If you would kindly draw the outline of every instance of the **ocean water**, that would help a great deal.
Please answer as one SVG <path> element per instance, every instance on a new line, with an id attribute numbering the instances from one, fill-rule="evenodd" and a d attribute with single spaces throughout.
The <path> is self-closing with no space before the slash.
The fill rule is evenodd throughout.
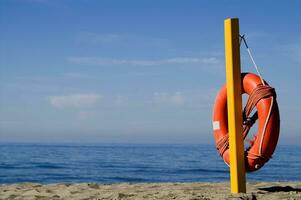
<path id="1" fill-rule="evenodd" d="M 41 183 L 76 182 L 87 182 L 110 183 L 128 182 L 132 183 L 147 182 L 184 182 L 229 181 L 229 170 L 218 154 L 213 145 L 178 145 L 162 144 L 158 145 L 142 144 L 39 144 L 0 144 L 0 183 L 36 182 Z M 273 158 L 260 170 L 247 175 L 247 181 L 301 181 L 301 146 L 278 146 Z"/>

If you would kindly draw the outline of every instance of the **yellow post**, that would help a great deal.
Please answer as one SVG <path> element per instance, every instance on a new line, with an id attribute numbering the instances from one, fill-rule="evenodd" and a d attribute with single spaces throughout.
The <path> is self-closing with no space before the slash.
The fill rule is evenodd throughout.
<path id="1" fill-rule="evenodd" d="M 230 171 L 231 193 L 245 193 L 246 191 L 245 175 L 244 152 L 242 120 L 242 108 L 241 85 L 240 53 L 239 38 L 239 21 L 236 17 L 232 19 L 227 19 L 224 21 L 225 41 L 225 48 L 226 70 L 227 94 L 228 118 L 229 139 L 230 159 Z"/>

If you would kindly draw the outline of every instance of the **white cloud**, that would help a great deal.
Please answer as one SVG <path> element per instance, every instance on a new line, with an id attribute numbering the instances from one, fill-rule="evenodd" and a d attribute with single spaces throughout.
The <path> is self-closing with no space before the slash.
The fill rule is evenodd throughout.
<path id="1" fill-rule="evenodd" d="M 69 72 L 71 73 L 67 73 L 63 74 L 64 77 L 74 79 L 92 79 L 96 77 L 94 76 L 89 74 L 85 74 L 81 73 Z"/>
<path id="2" fill-rule="evenodd" d="M 215 57 L 198 58 L 196 57 L 177 57 L 162 59 L 155 59 L 151 60 L 143 59 L 115 59 L 111 58 L 95 57 L 71 57 L 67 58 L 68 62 L 76 64 L 95 65 L 121 65 L 142 66 L 154 66 L 170 64 L 195 64 L 204 65 L 204 64 L 208 65 L 217 64 L 221 63 L 221 60 Z"/>
<path id="3" fill-rule="evenodd" d="M 4 125 L 2 126 L 9 125 L 13 125 L 11 126 L 16 125 L 22 124 L 24 123 L 20 121 L 6 120 L 0 120 L 0 126 Z"/>
<path id="4" fill-rule="evenodd" d="M 85 32 L 79 32 L 81 33 L 77 34 L 76 38 L 75 38 L 77 42 L 82 43 L 93 44 L 108 43 L 112 43 L 114 42 L 123 40 L 127 38 L 127 35 L 122 34 L 108 33 L 103 33 Z"/>
<path id="5" fill-rule="evenodd" d="M 301 63 L 301 46 L 300 44 L 299 48 L 296 49 L 296 58 L 299 63 Z"/>
<path id="6" fill-rule="evenodd" d="M 127 105 L 127 98 L 123 96 L 119 95 L 118 96 L 117 95 L 113 101 L 114 105 L 119 106 L 123 106 Z"/>
<path id="7" fill-rule="evenodd" d="M 94 117 L 96 113 L 95 111 L 91 111 L 83 110 L 84 111 L 79 111 L 78 114 L 78 119 L 83 120 L 84 120 Z"/>
<path id="8" fill-rule="evenodd" d="M 173 92 L 154 92 L 148 102 L 149 103 L 153 105 L 157 106 L 161 108 L 174 107 L 180 108 L 187 111 L 198 112 L 201 110 L 211 108 L 216 96 L 216 91 L 217 93 L 218 89 L 206 86 L 196 90 L 194 90 L 196 89 Z"/>
<path id="9" fill-rule="evenodd" d="M 69 107 L 77 107 L 75 108 L 83 107 L 87 107 L 95 105 L 101 98 L 101 95 L 95 94 L 72 94 L 74 95 L 56 96 L 50 96 L 49 98 L 50 104 L 54 107 L 60 108 Z"/>
<path id="10" fill-rule="evenodd" d="M 177 92 L 170 94 L 171 93 L 160 92 L 156 92 L 153 94 L 152 101 L 153 103 L 158 104 L 164 104 L 179 105 L 183 104 L 185 102 L 185 98 L 182 92 Z"/>

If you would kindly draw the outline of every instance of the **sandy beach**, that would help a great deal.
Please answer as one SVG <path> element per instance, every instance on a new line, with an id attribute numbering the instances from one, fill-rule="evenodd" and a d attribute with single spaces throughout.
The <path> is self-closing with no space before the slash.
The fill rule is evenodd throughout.
<path id="1" fill-rule="evenodd" d="M 55 184 L 40 184 L 32 183 L 4 184 L 0 185 L 0 199 L 68 199 L 72 200 L 87 199 L 103 199 L 114 200 L 125 199 L 123 200 L 162 199 L 166 200 L 170 199 L 193 200 L 209 200 L 226 199 L 275 200 L 281 200 L 285 199 L 296 200 L 301 199 L 301 182 L 260 182 L 256 183 L 247 183 L 247 194 L 230 195 L 229 187 L 229 183 L 159 183 L 129 184 L 125 183 L 119 184 L 110 184 L 106 185 L 102 184 L 88 183 L 71 184 L 67 183 Z"/>

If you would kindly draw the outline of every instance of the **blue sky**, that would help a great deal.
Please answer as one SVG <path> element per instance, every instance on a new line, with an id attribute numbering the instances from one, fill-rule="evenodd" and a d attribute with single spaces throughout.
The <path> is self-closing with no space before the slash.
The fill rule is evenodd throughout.
<path id="1" fill-rule="evenodd" d="M 189 1 L 151 1 L 143 0 L 115 1 L 77 0 L 1 0 L 0 5 L 0 44 L 0 142 L 47 142 L 166 143 L 213 143 L 211 117 L 215 96 L 225 80 L 223 20 L 229 17 L 238 17 L 240 21 L 240 33 L 245 34 L 251 49 L 264 77 L 277 91 L 281 115 L 281 129 L 280 144 L 291 143 L 300 144 L 301 137 L 298 123 L 301 119 L 300 95 L 297 89 L 301 87 L 299 75 L 301 71 L 301 25 L 300 1 Z M 244 48 L 241 48 L 242 70 L 254 72 Z"/>

